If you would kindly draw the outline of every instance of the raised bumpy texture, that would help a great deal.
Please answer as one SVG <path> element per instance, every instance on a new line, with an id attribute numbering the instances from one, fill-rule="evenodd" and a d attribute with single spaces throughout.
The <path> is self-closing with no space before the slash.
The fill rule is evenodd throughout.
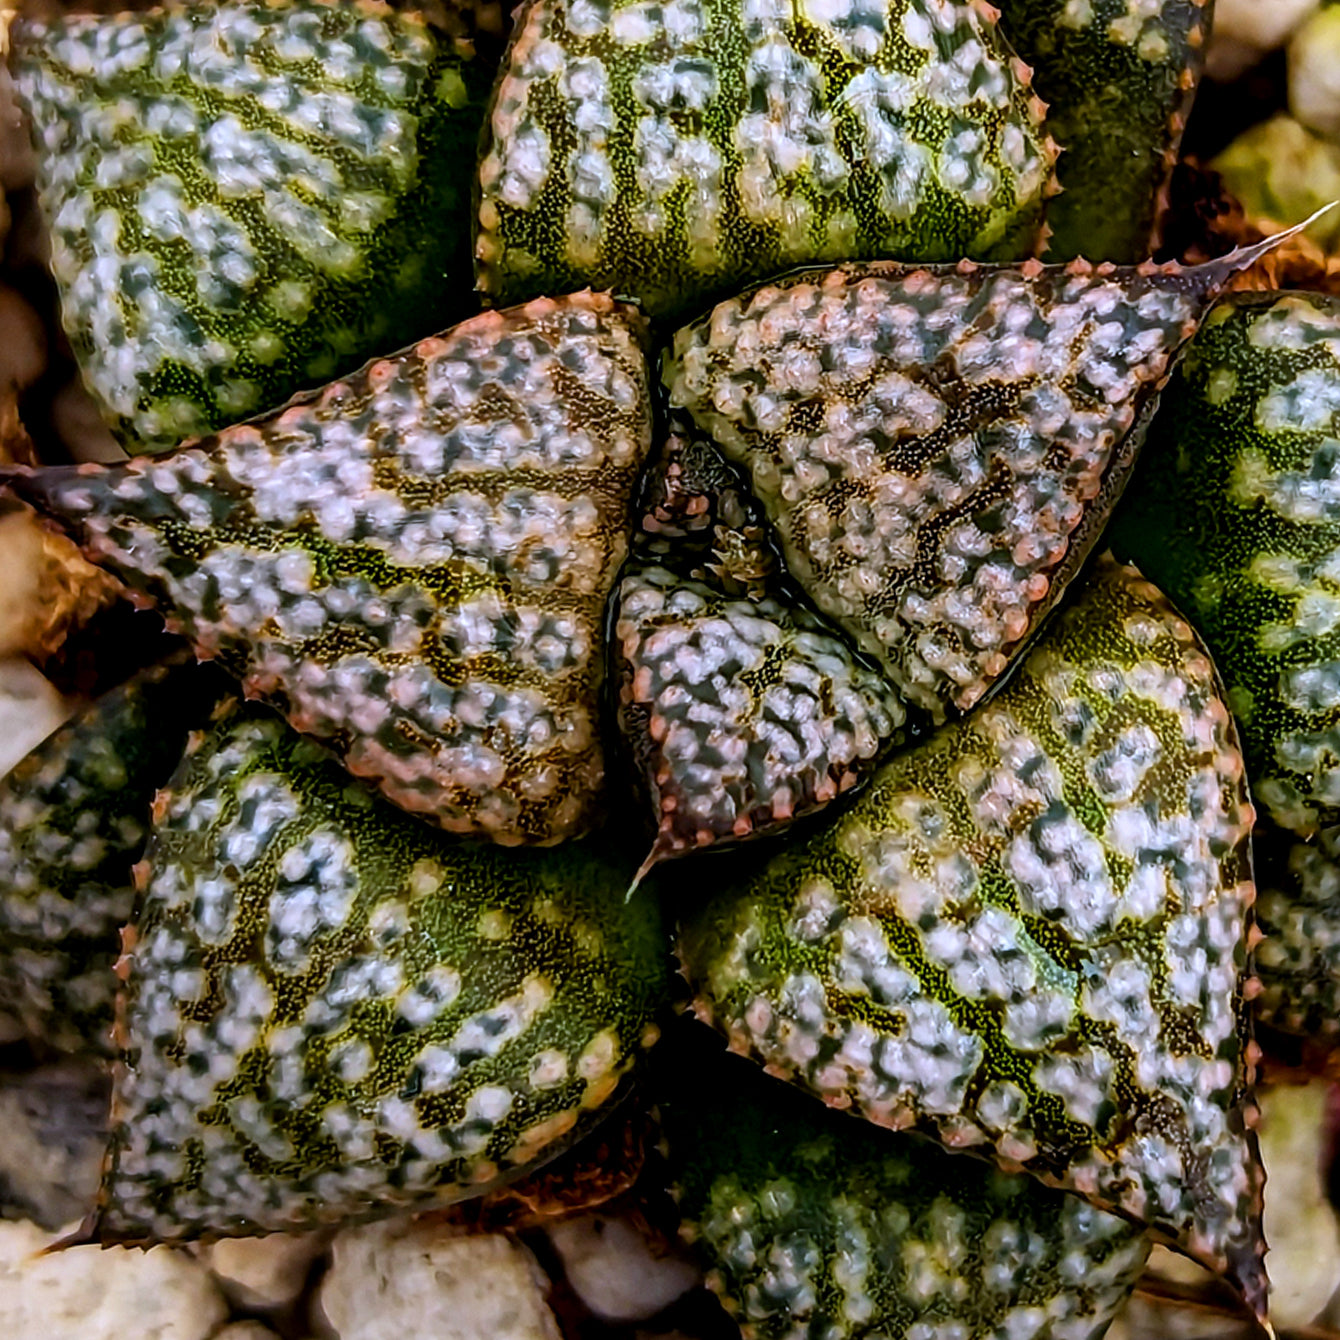
<path id="1" fill-rule="evenodd" d="M 680 947 L 701 1014 L 779 1075 L 888 1127 L 915 1127 L 953 1148 L 978 1149 L 1143 1222 L 1234 1283 L 1258 1310 L 1265 1304 L 1259 1223 L 1260 1170 L 1243 1126 L 1246 1073 L 1239 980 L 1246 963 L 1246 921 L 1253 894 L 1247 845 L 1253 818 L 1232 722 L 1203 648 L 1153 587 L 1109 561 L 1100 565 L 1081 598 L 1054 618 L 1017 673 L 987 705 L 886 765 L 846 814 L 710 899 L 685 929 Z"/>
<path id="2" fill-rule="evenodd" d="M 469 287 L 469 190 L 459 164 L 473 153 L 490 78 L 468 49 L 434 33 L 421 19 L 361 0 L 335 5 L 296 0 L 282 5 L 229 0 L 141 14 L 76 16 L 56 25 L 16 25 L 19 92 L 33 114 L 42 205 L 52 231 L 52 267 L 61 290 L 63 319 L 86 380 L 128 450 L 158 451 L 280 404 L 292 393 L 356 366 L 380 348 L 396 348 L 462 314 Z"/>
<path id="3" fill-rule="evenodd" d="M 869 776 L 883 747 L 900 739 L 907 714 L 901 702 L 881 677 L 859 663 L 835 631 L 788 596 L 762 515 L 737 475 L 712 444 L 673 419 L 666 442 L 644 480 L 641 520 L 617 595 L 613 622 L 619 680 L 619 724 L 647 789 L 658 834 L 646 864 L 721 842 L 763 835 L 815 811 Z"/>
<path id="4" fill-rule="evenodd" d="M 55 468 L 14 483 L 24 495 L 75 528 L 94 558 L 165 608 L 197 646 L 286 712 L 295 727 L 333 743 L 352 772 L 375 781 L 392 801 L 449 829 L 509 844 L 557 842 L 591 826 L 599 811 L 605 766 L 598 719 L 606 599 L 627 550 L 631 497 L 651 442 L 642 324 L 634 312 L 598 295 L 580 294 L 473 319 L 271 416 L 160 458 L 113 467 Z"/>
<path id="5" fill-rule="evenodd" d="M 1340 299 L 1301 293 L 1231 296 L 1216 308 L 1172 380 L 1135 487 L 1113 530 L 1113 547 L 1134 561 L 1193 619 L 1225 676 L 1231 706 L 1240 725 L 1254 796 L 1277 824 L 1304 837 L 1340 820 Z"/>
<path id="6" fill-rule="evenodd" d="M 132 867 L 143 853 L 153 797 L 179 761 L 189 728 L 204 723 L 209 697 L 221 687 L 215 677 L 179 663 L 149 670 L 93 703 L 24 758 L 0 782 L 0 1011 L 13 1015 L 30 1035 L 58 1048 L 112 1053 L 113 1001 L 116 983 L 112 970 L 122 928 L 130 922 L 134 899 Z"/>
<path id="7" fill-rule="evenodd" d="M 549 1156 L 593 1126 L 655 1030 L 652 1020 L 664 990 L 662 934 L 653 899 L 623 900 L 631 871 L 585 843 L 542 855 L 451 841 L 387 806 L 266 709 L 226 707 L 208 736 L 198 736 L 170 789 L 158 798 L 156 826 L 140 879 L 144 897 L 129 961 L 120 1066 L 113 1095 L 111 1158 L 90 1236 L 105 1243 L 289 1230 L 438 1204 L 473 1195 Z"/>
<path id="8" fill-rule="evenodd" d="M 1028 73 L 998 35 L 994 11 L 971 0 L 841 0 L 533 0 L 519 15 L 507 65 L 494 93 L 481 163 L 476 258 L 481 291 L 500 303 L 589 285 L 639 297 L 653 316 L 680 313 L 735 285 L 800 263 L 877 256 L 935 260 L 1032 254 L 1055 151 L 1040 130 L 1043 109 L 1028 89 Z"/>
<path id="9" fill-rule="evenodd" d="M 1000 0 L 1001 25 L 1015 49 L 1033 70 L 1034 87 L 1048 107 L 1047 128 L 1062 149 L 1057 174 L 1061 190 L 1047 205 L 1047 259 L 1063 261 L 1079 256 L 1133 265 L 1155 252 L 1157 226 L 1199 74 L 1212 12 L 1210 0 Z"/>
<path id="10" fill-rule="evenodd" d="M 1043 268 L 1035 263 L 1022 268 L 865 265 L 797 275 L 728 301 L 677 334 L 665 375 L 671 399 L 745 468 L 776 529 L 790 572 L 824 613 L 835 619 L 883 668 L 902 695 L 938 718 L 971 707 L 1002 672 L 1077 569 L 1124 484 L 1142 426 L 1177 349 L 1194 331 L 1205 304 L 1205 277 L 1183 272 Z"/>
<path id="11" fill-rule="evenodd" d="M 1255 952 L 1255 965 L 1263 988 L 1254 1006 L 1255 1018 L 1273 1028 L 1333 1043 L 1340 1032 L 1340 826 L 1321 830 L 1312 842 L 1297 841 L 1284 834 L 1258 835 L 1255 847 L 1256 875 L 1258 889 L 1257 918 L 1264 937 Z"/>
<path id="12" fill-rule="evenodd" d="M 1264 991 L 1257 1008 L 1262 1020 L 1287 1031 L 1334 1033 L 1340 1001 L 1340 906 L 1335 859 L 1340 810 L 1340 300 L 1313 294 L 1233 295 L 1214 310 L 1171 382 L 1141 470 L 1112 531 L 1114 547 L 1140 564 L 1193 619 L 1225 676 L 1230 704 L 1240 726 L 1254 799 L 1282 833 L 1263 835 L 1259 919 L 1265 938 L 1257 954 Z"/>
<path id="13" fill-rule="evenodd" d="M 684 1234 L 708 1268 L 707 1281 L 753 1340 L 1001 1340 L 1010 1337 L 1086 1340 L 1100 1336 L 1137 1279 L 1151 1247 L 1139 1230 L 1077 1198 L 937 1149 L 909 1136 L 861 1127 L 731 1060 L 711 1061 L 700 1044 L 661 1105 Z"/>
<path id="14" fill-rule="evenodd" d="M 765 834 L 824 806 L 868 776 L 884 744 L 893 740 L 906 715 L 898 698 L 878 676 L 855 661 L 846 645 L 810 615 L 769 598 L 734 598 L 653 565 L 623 578 L 615 630 L 624 669 L 621 715 L 637 756 L 644 760 L 659 829 L 651 859 L 682 854 L 719 840 Z"/>

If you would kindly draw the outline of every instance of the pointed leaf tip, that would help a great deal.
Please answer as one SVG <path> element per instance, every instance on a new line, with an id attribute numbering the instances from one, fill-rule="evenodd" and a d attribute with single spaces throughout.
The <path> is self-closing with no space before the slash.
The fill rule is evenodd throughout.
<path id="1" fill-rule="evenodd" d="M 1338 206 L 1340 201 L 1333 201 L 1318 209 L 1306 219 L 1280 232 L 1271 235 L 1258 242 L 1237 248 L 1225 255 L 1191 268 L 1195 272 L 1205 273 L 1208 282 L 1208 292 L 1216 297 L 1233 275 L 1247 269 L 1291 239 L 1300 235 Z"/>
<path id="2" fill-rule="evenodd" d="M 683 921 L 679 949 L 695 993 L 730 1044 L 787 1074 L 813 1097 L 847 1104 L 876 1124 L 916 1130 L 1085 1196 L 1100 1208 L 1143 1223 L 1228 1281 L 1258 1314 L 1267 1288 L 1261 1261 L 1260 1161 L 1240 1122 L 1248 1081 L 1244 1056 L 1229 1049 L 1242 1027 L 1235 983 L 1245 927 L 1250 813 L 1233 727 L 1204 650 L 1169 604 L 1132 571 L 1102 560 L 1081 599 L 1063 611 L 989 707 L 889 762 L 843 816 L 735 877 Z M 1119 857 L 1153 809 L 1173 844 L 1145 867 Z M 1188 962 L 1181 948 L 1206 934 L 1216 947 L 1174 987 L 1164 966 Z M 1178 888 L 1197 890 L 1194 908 L 1168 893 L 1174 867 Z"/>
<path id="3" fill-rule="evenodd" d="M 350 770 L 377 783 L 391 801 L 448 829 L 506 843 L 552 844 L 594 826 L 604 800 L 604 744 L 596 722 L 605 602 L 625 556 L 632 496 L 651 445 L 651 411 L 641 318 L 607 298 L 576 295 L 474 319 L 334 384 L 337 388 L 173 453 L 108 467 L 57 467 L 13 481 L 16 493 L 73 529 L 96 561 L 176 621 L 200 654 L 216 654 L 253 695 L 286 712 L 297 729 L 340 745 Z M 369 482 L 352 491 L 340 481 L 354 476 Z M 519 484 L 524 471 L 544 484 Z"/>
<path id="4" fill-rule="evenodd" d="M 1205 313 L 1214 276 L 1171 266 L 1148 271 L 1086 262 L 1062 267 L 850 265 L 782 277 L 725 303 L 679 332 L 663 371 L 672 407 L 681 410 L 750 476 L 792 579 L 879 664 L 903 700 L 940 720 L 969 709 L 1005 671 L 1082 565 L 1123 487 L 1170 362 Z M 1035 314 L 1046 335 L 1016 339 L 1010 324 L 1021 311 Z M 977 434 L 961 461 L 952 440 L 967 420 Z M 1108 346 L 1106 321 L 1121 322 L 1120 353 Z M 877 424 L 888 442 L 872 452 L 867 431 Z M 1063 467 L 1052 454 L 1059 433 L 1066 444 Z M 1076 390 L 1087 383 L 1104 389 L 1096 399 Z M 1052 368 L 1041 396 L 1036 385 L 1042 367 Z M 797 362 L 790 346 L 796 339 L 808 353 Z M 833 526 L 813 526 L 812 516 L 831 518 Z"/>

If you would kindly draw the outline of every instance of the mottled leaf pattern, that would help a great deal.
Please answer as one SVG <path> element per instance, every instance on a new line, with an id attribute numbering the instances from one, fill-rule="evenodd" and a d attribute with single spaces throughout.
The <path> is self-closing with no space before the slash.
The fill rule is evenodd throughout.
<path id="1" fill-rule="evenodd" d="M 113 962 L 120 950 L 120 930 L 130 922 L 134 899 L 131 868 L 143 853 L 153 798 L 178 763 L 189 728 L 205 723 L 211 698 L 221 692 L 220 678 L 180 662 L 148 670 L 102 696 L 43 742 L 0 781 L 0 1009 L 18 1019 L 29 1034 L 63 1050 L 112 1051 Z"/>
<path id="2" fill-rule="evenodd" d="M 606 599 L 627 551 L 630 502 L 651 438 L 642 324 L 636 314 L 602 296 L 580 294 L 477 317 L 269 416 L 159 458 L 118 466 L 51 469 L 14 482 L 23 495 L 74 528 L 94 558 L 169 612 L 204 655 L 215 656 L 255 694 L 282 707 L 295 727 L 332 743 L 351 770 L 376 782 L 391 801 L 448 829 L 511 844 L 547 844 L 588 829 L 600 812 L 605 764 L 598 724 Z"/>
<path id="3" fill-rule="evenodd" d="M 1001 39 L 990 7 L 964 0 L 802 0 L 532 0 L 518 16 L 509 59 L 493 96 L 479 178 L 476 260 L 481 290 L 499 303 L 591 285 L 640 298 L 652 315 L 682 314 L 737 285 L 798 264 L 880 256 L 932 260 L 1032 254 L 1055 154 L 1040 128 L 1043 108 L 1029 91 L 1027 71 Z"/>
<path id="4" fill-rule="evenodd" d="M 1280 832 L 1258 835 L 1255 852 L 1258 889 L 1257 920 L 1264 937 L 1255 951 L 1255 966 L 1263 988 L 1253 1007 L 1257 1018 L 1274 1029 L 1320 1039 L 1330 1046 L 1340 1035 L 1340 826 L 1322 829 L 1312 841 L 1302 841 Z"/>
<path id="5" fill-rule="evenodd" d="M 1178 348 L 1194 331 L 1220 270 L 1045 268 L 1035 263 L 1020 268 L 857 265 L 787 277 L 725 303 L 678 334 L 664 375 L 673 401 L 745 468 L 777 531 L 789 571 L 816 603 L 880 663 L 903 697 L 939 718 L 970 708 L 1003 672 L 1084 559 L 1127 478 L 1141 430 Z"/>
<path id="6" fill-rule="evenodd" d="M 835 630 L 796 601 L 780 579 L 778 559 L 757 506 L 712 444 L 677 421 L 646 478 L 633 554 L 618 588 L 613 623 L 619 679 L 619 724 L 650 798 L 657 834 L 647 865 L 719 842 L 766 834 L 819 809 L 869 775 L 885 745 L 901 737 L 907 713 L 891 688 L 855 658 Z"/>
<path id="7" fill-rule="evenodd" d="M 1003 1173 L 976 1160 L 955 1157 L 912 1136 L 861 1127 L 730 1058 L 711 1058 L 700 1038 L 686 1039 L 684 1064 L 665 1078 L 661 1110 L 685 1235 L 709 1269 L 708 1282 L 754 1340 L 994 1340 L 1011 1335 L 1083 1340 L 1100 1335 L 1132 1288 L 1149 1252 L 1149 1242 L 1134 1226 L 1024 1175 Z"/>
<path id="8" fill-rule="evenodd" d="M 1161 208 L 1200 71 L 1212 13 L 1211 0 L 1000 0 L 1001 27 L 1017 52 L 1032 67 L 1034 87 L 1047 106 L 1046 128 L 1062 150 L 1057 171 L 1061 192 L 1047 202 L 1048 241 L 1043 255 L 1060 262 L 1081 257 L 1134 265 L 1154 252 Z"/>
<path id="9" fill-rule="evenodd" d="M 309 0 L 226 0 L 116 16 L 75 15 L 53 25 L 17 24 L 18 88 L 33 117 L 42 205 L 52 232 L 52 266 L 61 290 L 63 320 L 87 382 L 128 451 L 158 451 L 278 405 L 293 393 L 355 367 L 380 349 L 398 347 L 462 315 L 469 286 L 469 190 L 460 160 L 474 152 L 490 75 L 463 46 L 429 28 L 418 16 L 360 0 L 331 5 Z"/>
<path id="10" fill-rule="evenodd" d="M 1265 989 L 1256 1009 L 1276 1028 L 1330 1036 L 1340 1027 L 1340 903 L 1336 896 L 1335 836 L 1340 820 L 1340 299 L 1302 292 L 1228 297 L 1213 311 L 1170 384 L 1142 466 L 1113 528 L 1112 544 L 1155 578 L 1200 629 L 1226 680 L 1230 703 L 1241 728 L 1253 796 L 1273 829 L 1262 834 L 1259 967 Z"/>
<path id="11" fill-rule="evenodd" d="M 1276 824 L 1304 837 L 1340 820 L 1340 299 L 1301 293 L 1229 296 L 1214 310 L 1168 388 L 1147 454 L 1111 535 L 1115 551 L 1141 566 L 1196 624 L 1225 676 L 1231 705 L 1241 727 L 1254 797 Z"/>
<path id="12" fill-rule="evenodd" d="M 103 1242 L 164 1240 L 294 1229 L 440 1204 L 473 1195 L 538 1163 L 590 1128 L 610 1103 L 640 1051 L 656 1038 L 653 1017 L 664 993 L 663 939 L 653 899 L 624 899 L 631 871 L 590 842 L 543 855 L 451 841 L 388 806 L 265 708 L 231 704 L 192 750 L 157 807 L 158 817 L 140 880 L 143 890 L 124 1013 L 125 1060 L 115 1079 L 111 1160 L 89 1236 Z"/>
<path id="13" fill-rule="evenodd" d="M 680 948 L 701 1014 L 780 1076 L 882 1125 L 932 1134 L 949 1147 L 990 1155 L 1142 1222 L 1231 1280 L 1258 1312 L 1264 1306 L 1259 1167 L 1244 1129 L 1245 1025 L 1239 991 L 1253 891 L 1247 847 L 1253 817 L 1233 726 L 1205 651 L 1156 590 L 1130 571 L 1105 560 L 1078 600 L 1054 619 L 1016 673 L 988 704 L 882 767 L 871 787 L 829 827 L 791 846 L 705 903 L 685 927 Z"/>

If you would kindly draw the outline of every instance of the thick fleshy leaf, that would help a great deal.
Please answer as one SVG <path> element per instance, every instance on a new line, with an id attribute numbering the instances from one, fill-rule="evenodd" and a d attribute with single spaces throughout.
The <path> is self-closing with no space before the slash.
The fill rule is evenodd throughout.
<path id="1" fill-rule="evenodd" d="M 1114 550 L 1140 565 L 1191 618 L 1223 672 L 1241 732 L 1254 796 L 1275 823 L 1303 837 L 1340 822 L 1340 299 L 1314 294 L 1235 294 L 1217 306 L 1172 382 L 1152 435 L 1149 452 L 1112 533 Z"/>
<path id="2" fill-rule="evenodd" d="M 836 632 L 788 593 L 761 509 L 715 446 L 676 420 L 644 481 L 639 528 L 617 594 L 613 622 L 620 685 L 618 722 L 649 797 L 658 834 L 645 866 L 713 843 L 767 834 L 825 805 L 869 775 L 883 747 L 901 737 L 907 711 L 886 683 L 858 660 Z"/>
<path id="3" fill-rule="evenodd" d="M 1115 270 L 1110 267 L 909 267 L 869 263 L 791 276 L 729 301 L 677 334 L 665 375 L 671 398 L 747 472 L 777 531 L 788 568 L 810 597 L 880 663 L 904 698 L 940 718 L 972 706 L 1007 667 L 1085 557 L 1125 483 L 1146 420 L 1179 347 L 1193 333 L 1213 287 L 1249 252 L 1212 267 Z"/>
<path id="4" fill-rule="evenodd" d="M 650 446 L 651 425 L 641 319 L 606 297 L 580 294 L 474 319 L 260 420 L 159 458 L 110 467 L 57 468 L 11 480 L 18 492 L 74 528 L 92 556 L 171 615 L 204 655 L 215 656 L 256 695 L 282 707 L 295 727 L 334 744 L 350 770 L 376 782 L 391 801 L 448 829 L 511 844 L 556 842 L 590 827 L 599 810 L 605 763 L 598 726 L 605 602 L 627 550 L 632 492 Z"/>
<path id="5" fill-rule="evenodd" d="M 473 155 L 490 77 L 463 46 L 409 15 L 363 0 L 333 5 L 307 0 L 226 0 L 116 16 L 84 15 L 49 24 L 16 24 L 19 90 L 33 117 L 41 201 L 52 235 L 52 267 L 61 290 L 63 320 L 87 382 L 128 451 L 159 451 L 280 404 L 294 392 L 356 367 L 380 348 L 396 348 L 462 315 L 469 286 L 469 189 L 461 163 Z"/>
<path id="6" fill-rule="evenodd" d="M 554 853 L 514 852 L 447 839 L 388 806 L 265 708 L 232 705 L 207 736 L 197 736 L 179 773 L 157 803 L 124 1007 L 124 1061 L 116 1076 L 110 1162 L 88 1236 L 104 1242 L 164 1240 L 294 1229 L 461 1200 L 534 1166 L 592 1127 L 613 1099 L 638 1054 L 656 1036 L 652 1017 L 664 994 L 663 939 L 653 898 L 624 899 L 631 871 L 595 843 L 571 844 Z"/>
<path id="7" fill-rule="evenodd" d="M 475 247 L 479 287 L 500 303 L 592 285 L 640 298 L 651 315 L 680 314 L 739 285 L 797 264 L 879 256 L 933 260 L 1032 255 L 1056 151 L 1040 130 L 1043 108 L 1030 93 L 1027 71 L 1000 37 L 993 10 L 972 0 L 878 0 L 848 5 L 731 0 L 532 0 L 518 16 L 507 63 L 493 95 L 479 173 L 480 194 Z"/>
<path id="8" fill-rule="evenodd" d="M 680 854 L 726 839 L 766 834 L 823 807 L 871 774 L 882 748 L 898 738 L 907 715 L 897 696 L 879 676 L 859 663 L 845 644 L 807 611 L 771 598 L 733 598 L 660 567 L 648 565 L 625 576 L 620 585 L 615 630 L 623 675 L 619 714 L 634 755 L 643 765 L 659 829 L 649 862 Z"/>
<path id="9" fill-rule="evenodd" d="M 712 1058 L 695 1047 L 660 1106 L 684 1233 L 709 1268 L 708 1282 L 754 1340 L 998 1340 L 1009 1335 L 1084 1340 L 1100 1335 L 1134 1285 L 1151 1248 L 1140 1230 L 1076 1197 L 1049 1189 L 1025 1175 L 1002 1173 L 976 1160 L 953 1156 L 913 1136 L 861 1127 L 730 1058 Z"/>
<path id="10" fill-rule="evenodd" d="M 1322 829 L 1310 843 L 1276 831 L 1258 838 L 1256 845 L 1257 921 L 1264 938 L 1255 951 L 1255 966 L 1263 988 L 1253 1008 L 1259 1020 L 1280 1031 L 1320 1038 L 1331 1045 L 1340 1034 L 1340 826 Z"/>
<path id="11" fill-rule="evenodd" d="M 0 781 L 0 1009 L 19 1019 L 29 1034 L 63 1050 L 111 1051 L 112 1007 L 116 984 L 112 969 L 134 902 L 132 866 L 143 854 L 153 798 L 179 761 L 188 730 L 205 722 L 210 701 L 222 688 L 219 677 L 180 662 L 150 669 L 98 699 L 44 741 Z"/>
<path id="12" fill-rule="evenodd" d="M 1048 242 L 1043 255 L 1062 262 L 1083 255 L 1091 260 L 1135 264 L 1154 253 L 1160 212 L 1202 65 L 1212 10 L 1209 0 L 1051 0 L 1000 0 L 1001 26 L 1016 51 L 1032 67 L 1034 87 L 1047 106 L 1046 128 L 1062 149 L 1057 173 L 1061 190 L 1047 205 Z"/>
<path id="13" fill-rule="evenodd" d="M 952 1147 L 994 1157 L 1142 1223 L 1231 1280 L 1258 1311 L 1264 1304 L 1258 1166 L 1245 1126 L 1246 1055 L 1240 981 L 1252 888 L 1247 844 L 1253 818 L 1233 726 L 1209 659 L 1186 624 L 1138 574 L 1104 560 L 1076 603 L 1059 613 L 994 700 L 882 767 L 871 786 L 833 825 L 791 846 L 705 903 L 684 929 L 681 951 L 701 1012 L 743 1050 L 822 1098 L 893 1128 L 915 1128 Z"/>

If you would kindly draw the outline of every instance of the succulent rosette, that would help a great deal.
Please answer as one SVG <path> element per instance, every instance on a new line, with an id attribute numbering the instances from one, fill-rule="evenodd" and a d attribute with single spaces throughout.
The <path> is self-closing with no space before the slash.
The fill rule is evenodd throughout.
<path id="1" fill-rule="evenodd" d="M 153 741 L 176 773 L 118 793 L 108 769 L 49 816 L 18 795 L 80 767 L 64 735 L 20 766 L 0 794 L 9 847 L 117 827 L 115 899 L 59 885 L 61 899 L 100 918 L 97 947 L 60 940 L 43 978 L 54 1012 L 93 973 L 106 1020 L 115 922 L 120 922 L 111 1145 L 86 1240 L 141 1244 L 300 1229 L 446 1205 L 522 1179 L 583 1137 L 659 1063 L 671 1181 L 715 1286 L 752 1336 L 924 1340 L 1100 1334 L 1158 1240 L 1218 1272 L 1259 1319 L 1266 1310 L 1250 1001 L 1293 1029 L 1338 1034 L 1331 749 L 1331 449 L 1340 430 L 1340 334 L 1324 302 L 1295 296 L 1211 305 L 1269 243 L 1196 267 L 1147 260 L 1207 26 L 1200 3 L 888 0 L 782 6 L 713 0 L 527 0 L 486 100 L 459 25 L 371 4 L 225 2 L 16 32 L 68 330 L 93 391 L 137 459 L 3 472 L 6 481 L 255 702 L 225 696 L 207 724 Z M 687 1022 L 658 1062 L 673 946 L 698 1015 L 759 1064 L 710 1059 L 708 1030 Z M 1251 835 L 1258 812 L 1285 826 L 1296 849 L 1271 866 L 1258 982 Z M 0 912 L 23 906 L 24 878 L 0 869 Z M 480 312 L 470 316 L 460 257 L 472 247 Z M 1122 557 L 1099 556 L 1123 493 Z M 1195 538 L 1211 513 L 1224 545 Z"/>

